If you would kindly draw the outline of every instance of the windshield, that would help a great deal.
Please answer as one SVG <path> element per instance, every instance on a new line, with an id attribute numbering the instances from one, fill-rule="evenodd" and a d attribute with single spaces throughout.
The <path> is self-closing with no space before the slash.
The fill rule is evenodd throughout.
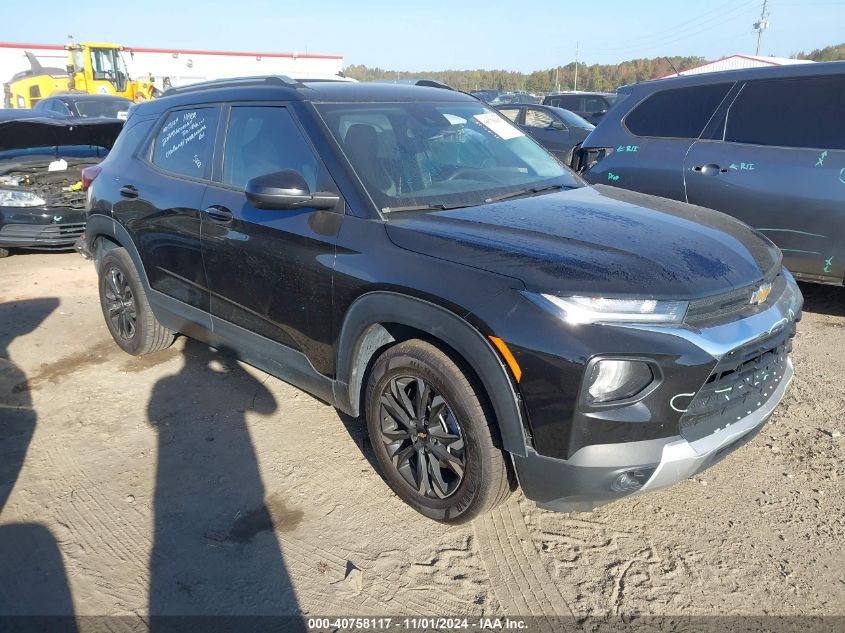
<path id="1" fill-rule="evenodd" d="M 512 192 L 549 186 L 581 186 L 581 181 L 508 120 L 479 102 L 435 103 L 401 103 L 319 104 L 317 108 L 376 204 L 385 212 L 401 207 L 443 205 L 447 207 L 476 205 Z"/>
<path id="2" fill-rule="evenodd" d="M 115 85 L 116 92 L 124 92 L 127 86 L 128 74 L 121 54 L 117 49 L 107 48 L 91 48 L 91 60 L 93 72 L 93 78 L 96 80 L 104 80 L 109 81 Z"/>
<path id="3" fill-rule="evenodd" d="M 564 122 L 567 126 L 590 130 L 594 129 L 595 126 L 585 119 L 569 110 L 555 107 L 555 112 Z"/>
<path id="4" fill-rule="evenodd" d="M 132 103 L 130 101 L 108 100 L 76 100 L 74 104 L 78 116 L 90 118 L 115 118 L 126 119 L 128 110 Z"/>

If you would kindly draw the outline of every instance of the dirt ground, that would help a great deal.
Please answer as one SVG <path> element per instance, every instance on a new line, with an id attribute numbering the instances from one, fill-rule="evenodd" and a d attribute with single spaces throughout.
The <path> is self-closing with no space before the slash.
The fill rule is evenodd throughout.
<path id="1" fill-rule="evenodd" d="M 0 261 L 0 605 L 16 613 L 97 615 L 194 614 L 544 615 L 612 617 L 639 614 L 682 615 L 845 615 L 845 289 L 805 286 L 806 307 L 795 343 L 796 377 L 783 403 L 760 436 L 704 474 L 667 490 L 613 504 L 593 512 L 565 515 L 541 511 L 518 494 L 492 515 L 467 526 L 445 527 L 422 518 L 396 498 L 374 470 L 363 426 L 283 382 L 182 337 L 171 349 L 142 359 L 125 355 L 111 340 L 100 313 L 93 265 L 75 254 L 20 254 Z"/>

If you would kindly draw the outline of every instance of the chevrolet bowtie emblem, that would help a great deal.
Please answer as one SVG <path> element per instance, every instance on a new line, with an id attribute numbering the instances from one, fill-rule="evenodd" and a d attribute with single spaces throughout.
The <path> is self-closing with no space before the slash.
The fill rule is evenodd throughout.
<path id="1" fill-rule="evenodd" d="M 768 298 L 772 290 L 772 285 L 770 282 L 759 287 L 751 296 L 750 305 L 759 305 L 765 302 Z"/>
<path id="2" fill-rule="evenodd" d="M 63 216 L 58 215 L 54 215 L 52 218 L 52 223 L 54 224 L 58 224 L 63 218 Z"/>

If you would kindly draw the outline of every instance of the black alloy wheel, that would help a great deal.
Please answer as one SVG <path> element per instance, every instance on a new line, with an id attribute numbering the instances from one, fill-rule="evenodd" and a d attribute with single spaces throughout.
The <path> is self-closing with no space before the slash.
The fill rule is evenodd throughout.
<path id="1" fill-rule="evenodd" d="M 430 342 L 417 339 L 409 339 L 391 346 L 380 354 L 369 372 L 365 396 L 365 414 L 371 444 L 385 481 L 396 495 L 421 514 L 437 521 L 453 524 L 467 522 L 485 513 L 504 501 L 516 485 L 510 475 L 507 455 L 502 449 L 495 420 L 484 393 L 462 362 Z"/>
<path id="2" fill-rule="evenodd" d="M 116 267 L 111 267 L 106 271 L 104 293 L 108 315 L 113 327 L 113 331 L 126 341 L 131 341 L 135 335 L 137 316 L 135 298 L 128 280 L 122 271 Z"/>
<path id="3" fill-rule="evenodd" d="M 100 303 L 107 327 L 115 342 L 127 353 L 138 356 L 165 349 L 174 341 L 174 332 L 161 324 L 153 312 L 144 290 L 144 285 L 129 253 L 123 248 L 110 246 L 103 252 L 102 243 L 98 243 L 97 261 Z"/>
<path id="4" fill-rule="evenodd" d="M 387 383 L 379 397 L 380 407 L 380 438 L 394 466 L 406 483 L 423 496 L 434 499 L 445 499 L 453 495 L 463 481 L 466 467 L 464 438 L 460 423 L 444 397 L 430 384 L 420 377 L 396 376 Z"/>

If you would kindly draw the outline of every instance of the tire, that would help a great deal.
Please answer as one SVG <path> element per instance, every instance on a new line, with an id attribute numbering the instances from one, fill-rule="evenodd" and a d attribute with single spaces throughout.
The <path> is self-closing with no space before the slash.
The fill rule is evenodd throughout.
<path id="1" fill-rule="evenodd" d="M 505 454 L 501 448 L 498 430 L 484 394 L 452 358 L 432 344 L 416 339 L 400 343 L 384 352 L 375 363 L 367 383 L 366 398 L 366 414 L 369 436 L 385 480 L 395 493 L 418 512 L 437 521 L 454 524 L 467 522 L 491 510 L 506 499 L 513 489 Z"/>
<path id="2" fill-rule="evenodd" d="M 125 248 L 115 248 L 106 252 L 98 266 L 100 303 L 107 326 L 116 343 L 127 353 L 138 356 L 162 350 L 170 346 L 174 338 L 174 333 L 160 324 L 153 313 L 146 296 L 138 272 Z"/>
<path id="3" fill-rule="evenodd" d="M 4 258 L 10 256 L 11 254 L 10 250 L 6 248 L 0 247 L 0 258 Z"/>

